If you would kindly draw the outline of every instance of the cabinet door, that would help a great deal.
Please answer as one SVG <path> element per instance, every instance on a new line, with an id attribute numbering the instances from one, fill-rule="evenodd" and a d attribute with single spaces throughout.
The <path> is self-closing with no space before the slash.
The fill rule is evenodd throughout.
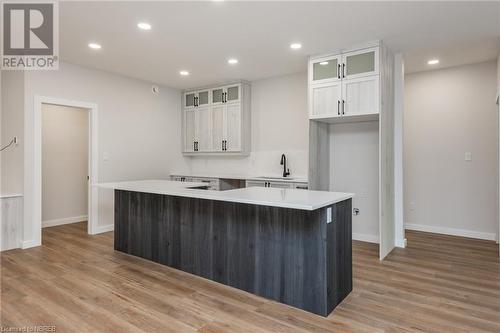
<path id="1" fill-rule="evenodd" d="M 364 49 L 343 54 L 342 59 L 343 64 L 342 73 L 343 78 L 349 79 L 379 74 L 379 47 Z"/>
<path id="2" fill-rule="evenodd" d="M 184 133 L 185 137 L 184 146 L 185 151 L 189 152 L 193 152 L 194 150 L 194 144 L 196 136 L 196 122 L 195 117 L 196 119 L 195 111 L 193 110 L 187 110 L 189 111 L 184 111 L 185 122 L 184 123 L 185 128 L 184 129 Z"/>
<path id="3" fill-rule="evenodd" d="M 225 102 L 228 103 L 235 102 L 239 102 L 240 100 L 240 85 L 235 85 L 233 86 L 228 86 L 225 90 Z"/>
<path id="4" fill-rule="evenodd" d="M 342 99 L 341 92 L 341 88 L 342 86 L 340 81 L 330 83 L 317 85 L 312 85 L 310 88 L 310 98 L 309 100 L 310 104 L 309 108 L 311 117 L 329 117 L 340 116 L 340 104 Z"/>
<path id="5" fill-rule="evenodd" d="M 226 106 L 222 105 L 212 106 L 212 143 L 213 151 L 221 152 L 223 149 L 223 141 L 225 138 L 224 128 L 225 116 L 225 112 Z"/>
<path id="6" fill-rule="evenodd" d="M 222 104 L 224 100 L 224 89 L 222 88 L 211 89 L 212 100 L 212 104 Z"/>
<path id="7" fill-rule="evenodd" d="M 209 91 L 207 90 L 205 91 L 201 91 L 197 93 L 197 106 L 200 107 L 205 107 L 209 105 Z"/>
<path id="8" fill-rule="evenodd" d="M 276 188 L 293 188 L 293 184 L 292 183 L 282 182 L 269 182 L 269 187 Z"/>
<path id="9" fill-rule="evenodd" d="M 191 108 L 195 106 L 195 98 L 196 94 L 193 92 L 191 93 L 185 93 L 184 96 L 184 107 L 187 108 Z"/>
<path id="10" fill-rule="evenodd" d="M 262 181 L 246 181 L 246 187 L 266 187 L 266 182 Z"/>
<path id="11" fill-rule="evenodd" d="M 343 82 L 342 92 L 345 104 L 343 108 L 343 112 L 345 116 L 375 114 L 379 113 L 379 75 L 367 77 L 347 80 Z"/>
<path id="12" fill-rule="evenodd" d="M 226 129 L 226 151 L 241 151 L 241 108 L 239 103 L 237 104 L 231 104 L 226 106 L 226 117 L 225 121 Z"/>
<path id="13" fill-rule="evenodd" d="M 337 81 L 341 79 L 340 75 L 341 69 L 341 58 L 340 54 L 335 56 L 332 56 L 314 59 L 309 62 L 309 82 L 314 84 L 319 83 L 323 83 L 328 82 Z"/>
<path id="14" fill-rule="evenodd" d="M 210 108 L 207 107 L 203 108 L 200 107 L 196 109 L 196 137 L 198 144 L 198 151 L 206 152 L 211 150 L 212 144 L 211 136 L 210 115 Z"/>

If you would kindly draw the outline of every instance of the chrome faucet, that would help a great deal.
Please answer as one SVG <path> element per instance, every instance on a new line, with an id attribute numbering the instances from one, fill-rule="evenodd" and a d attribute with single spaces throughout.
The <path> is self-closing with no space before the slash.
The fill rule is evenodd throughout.
<path id="1" fill-rule="evenodd" d="M 280 165 L 283 165 L 283 177 L 288 177 L 286 176 L 290 175 L 290 170 L 286 168 L 286 159 L 285 154 L 282 154 L 281 156 L 281 160 Z"/>

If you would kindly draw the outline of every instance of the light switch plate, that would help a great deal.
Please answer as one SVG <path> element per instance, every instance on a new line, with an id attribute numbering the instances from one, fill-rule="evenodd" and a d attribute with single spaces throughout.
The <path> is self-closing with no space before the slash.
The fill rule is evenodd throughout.
<path id="1" fill-rule="evenodd" d="M 470 152 L 465 152 L 465 153 L 464 157 L 465 161 L 472 161 L 472 153 Z"/>
<path id="2" fill-rule="evenodd" d="M 329 207 L 327 209 L 327 223 L 331 223 L 332 221 L 332 209 L 333 208 Z"/>

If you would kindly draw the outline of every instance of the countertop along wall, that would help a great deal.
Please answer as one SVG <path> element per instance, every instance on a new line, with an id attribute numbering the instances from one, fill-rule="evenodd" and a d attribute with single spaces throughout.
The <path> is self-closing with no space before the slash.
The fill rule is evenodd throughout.
<path id="1" fill-rule="evenodd" d="M 498 226 L 498 215 L 497 211 L 498 199 L 498 112 L 494 103 L 497 86 L 497 65 L 495 61 L 406 75 L 405 80 L 404 156 L 405 202 L 405 224 L 408 228 L 489 239 L 495 239 Z M 465 161 L 465 152 L 472 152 L 472 161 Z"/>
<path id="2" fill-rule="evenodd" d="M 151 91 L 151 83 L 146 82 L 66 63 L 61 63 L 58 71 L 29 71 L 25 77 L 25 108 L 27 113 L 33 112 L 34 95 L 38 95 L 94 103 L 98 105 L 98 118 L 99 182 L 146 179 L 167 179 L 171 171 L 186 167 L 180 151 L 180 122 L 180 91 L 165 87 L 160 87 L 160 94 L 154 95 Z M 111 231 L 113 223 L 113 191 L 104 189 L 99 191 L 99 229 Z M 24 240 L 32 240 L 31 216 L 25 216 Z M 33 140 L 33 127 L 32 116 L 25 120 L 26 140 Z M 32 197 L 25 193 L 25 204 L 31 207 Z M 26 151 L 25 158 L 30 159 L 31 151 Z M 26 161 L 26 163 L 32 163 L 31 159 Z M 18 166 L 21 170 L 23 165 Z"/>
<path id="3" fill-rule="evenodd" d="M 193 173 L 241 174 L 262 175 L 282 175 L 283 168 L 280 164 L 281 153 L 285 153 L 287 158 L 287 165 L 290 169 L 292 177 L 307 177 L 308 171 L 308 125 L 307 102 L 307 73 L 294 74 L 270 78 L 251 82 L 251 138 L 252 146 L 250 155 L 241 157 L 185 157 L 188 168 L 175 171 Z"/>

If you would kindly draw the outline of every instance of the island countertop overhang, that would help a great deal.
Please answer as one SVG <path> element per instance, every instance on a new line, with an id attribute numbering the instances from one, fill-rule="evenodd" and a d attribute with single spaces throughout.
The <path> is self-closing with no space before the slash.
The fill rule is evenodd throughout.
<path id="1" fill-rule="evenodd" d="M 196 187 L 207 185 L 203 183 L 181 182 L 165 180 L 141 180 L 137 181 L 128 181 L 96 184 L 97 187 L 118 190 L 184 197 L 248 204 L 286 208 L 312 211 L 318 209 L 355 197 L 353 193 L 318 191 L 299 189 L 292 189 L 253 187 L 236 189 L 224 191 L 215 191 L 196 189 Z"/>

